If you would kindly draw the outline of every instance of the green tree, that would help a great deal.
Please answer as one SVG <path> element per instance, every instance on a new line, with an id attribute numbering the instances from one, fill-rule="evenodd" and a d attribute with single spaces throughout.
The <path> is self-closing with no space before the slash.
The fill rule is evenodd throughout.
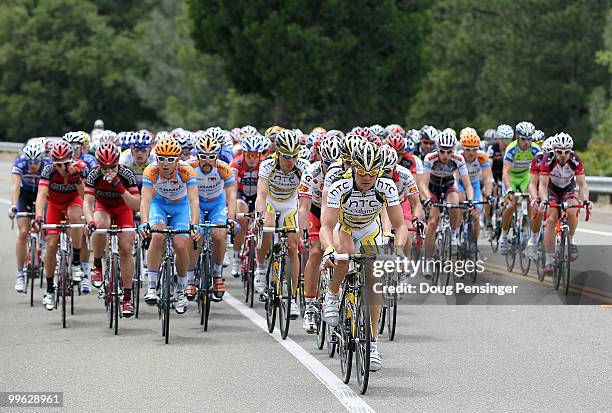
<path id="1" fill-rule="evenodd" d="M 102 117 L 110 128 L 133 128 L 138 120 L 152 119 L 152 114 L 140 106 L 137 96 L 125 81 L 124 70 L 135 63 L 133 58 L 125 53 L 123 38 L 107 25 L 104 18 L 98 15 L 96 7 L 88 1 L 76 0 L 43 0 L 32 2 L 12 0 L 4 2 L 0 12 L 0 115 L 0 140 L 22 141 L 31 136 L 61 135 L 68 130 L 89 130 L 95 118 Z"/>
<path id="2" fill-rule="evenodd" d="M 321 124 L 330 127 L 347 127 L 375 122 L 395 122 L 400 119 L 415 92 L 422 74 L 422 40 L 428 28 L 428 19 L 423 11 L 429 3 L 423 0 L 397 2 L 389 0 L 379 1 L 364 0 L 340 1 L 187 0 L 189 14 L 194 23 L 192 35 L 200 51 L 221 55 L 225 62 L 224 68 L 230 81 L 240 93 L 256 93 L 273 101 L 274 121 L 281 124 L 296 123 L 306 126 Z"/>
<path id="3" fill-rule="evenodd" d="M 408 122 L 414 125 L 430 122 L 442 127 L 448 126 L 461 127 L 470 124 L 483 130 L 502 122 L 514 124 L 522 120 L 531 119 L 537 127 L 548 133 L 564 130 L 576 137 L 579 144 L 584 146 L 590 135 L 588 101 L 594 88 L 606 80 L 606 72 L 595 65 L 595 52 L 602 47 L 601 31 L 609 2 L 605 0 L 491 0 L 485 3 L 475 0 L 440 0 L 433 11 L 436 21 L 430 41 L 431 69 L 408 114 Z"/>

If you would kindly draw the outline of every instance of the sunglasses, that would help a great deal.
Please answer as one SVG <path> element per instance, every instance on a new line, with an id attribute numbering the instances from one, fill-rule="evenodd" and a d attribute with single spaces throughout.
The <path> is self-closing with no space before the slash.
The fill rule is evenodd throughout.
<path id="1" fill-rule="evenodd" d="M 289 154 L 281 153 L 282 157 L 286 159 L 293 159 L 298 157 L 298 154 Z"/>
<path id="2" fill-rule="evenodd" d="M 216 159 L 218 155 L 214 154 L 198 154 L 198 158 L 202 161 L 211 161 Z"/>
<path id="3" fill-rule="evenodd" d="M 246 158 L 249 158 L 256 159 L 260 157 L 260 154 L 257 152 L 246 152 L 245 155 Z"/>
<path id="4" fill-rule="evenodd" d="M 77 151 L 81 149 L 81 145 L 73 145 L 72 147 L 73 151 Z"/>
<path id="5" fill-rule="evenodd" d="M 41 160 L 28 160 L 28 164 L 38 164 L 42 162 Z"/>
<path id="6" fill-rule="evenodd" d="M 59 166 L 66 166 L 71 162 L 69 159 L 68 161 L 58 162 L 54 162 L 54 165 Z"/>
<path id="7" fill-rule="evenodd" d="M 371 177 L 374 177 L 378 175 L 379 174 L 379 170 L 375 170 L 367 171 L 365 169 L 359 168 L 355 168 L 355 172 L 360 176 L 362 176 L 362 177 L 367 175 Z"/>
<path id="8" fill-rule="evenodd" d="M 519 135 L 517 135 L 519 140 L 526 141 L 532 141 L 532 138 L 531 137 L 527 137 Z"/>
<path id="9" fill-rule="evenodd" d="M 430 146 L 434 144 L 434 143 L 435 142 L 426 140 L 422 140 L 420 141 L 421 145 L 425 145 Z"/>
<path id="10" fill-rule="evenodd" d="M 160 163 L 165 163 L 163 162 L 169 163 L 173 163 L 177 161 L 178 157 L 176 156 L 157 156 L 157 161 Z"/>
<path id="11" fill-rule="evenodd" d="M 463 149 L 466 151 L 476 151 L 479 149 L 476 147 L 464 147 Z"/>
<path id="12" fill-rule="evenodd" d="M 324 165 L 329 168 L 334 162 L 333 160 L 324 160 L 322 161 L 323 165 Z"/>
<path id="13" fill-rule="evenodd" d="M 572 151 L 570 150 L 561 150 L 557 149 L 556 151 L 555 149 L 555 153 L 559 155 L 567 155 L 571 154 Z"/>
<path id="14" fill-rule="evenodd" d="M 117 167 L 117 164 L 112 164 L 114 165 L 100 165 L 100 168 L 103 170 L 111 170 Z"/>
<path id="15" fill-rule="evenodd" d="M 453 150 L 454 149 L 445 149 L 447 150 L 440 149 L 439 152 L 441 154 L 446 154 L 444 155 L 452 154 Z"/>

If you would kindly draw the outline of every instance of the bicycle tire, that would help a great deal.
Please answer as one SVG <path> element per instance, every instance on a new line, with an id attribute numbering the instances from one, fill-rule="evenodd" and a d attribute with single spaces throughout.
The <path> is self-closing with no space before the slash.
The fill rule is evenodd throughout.
<path id="1" fill-rule="evenodd" d="M 470 276 L 472 283 L 475 283 L 477 278 L 477 268 L 476 263 L 478 260 L 478 240 L 476 234 L 476 230 L 474 220 L 470 219 L 468 226 L 468 245 L 467 249 L 468 253 L 466 258 L 471 259 L 474 264 Z"/>
<path id="2" fill-rule="evenodd" d="M 33 289 L 34 284 L 35 274 L 37 271 L 37 263 L 35 262 L 37 258 L 36 248 L 36 239 L 31 236 L 29 246 L 30 248 L 27 254 L 28 260 L 26 274 L 26 288 L 25 292 L 27 293 L 28 289 L 30 290 L 30 306 L 33 307 L 34 303 L 34 287 Z"/>
<path id="3" fill-rule="evenodd" d="M 113 289 L 112 294 L 114 306 L 113 308 L 114 328 L 114 335 L 118 335 L 119 313 L 120 302 L 119 301 L 119 288 L 120 270 L 118 264 L 118 257 L 113 255 L 111 262 L 111 271 L 113 283 Z"/>
<path id="4" fill-rule="evenodd" d="M 366 393 L 369 381 L 370 365 L 371 329 L 371 317 L 367 291 L 366 286 L 361 286 L 357 291 L 355 297 L 355 308 L 356 312 L 355 321 L 357 325 L 356 330 L 357 336 L 355 342 L 355 348 L 356 358 L 355 362 L 357 379 L 359 390 L 362 395 Z"/>
<path id="5" fill-rule="evenodd" d="M 292 279 L 291 275 L 288 275 L 286 271 L 286 262 L 287 258 L 286 256 L 282 256 L 279 263 L 278 275 L 279 284 L 280 288 L 277 287 L 277 291 L 281 293 L 277 296 L 277 304 L 279 308 L 279 326 L 281 334 L 281 338 L 284 340 L 288 337 L 291 315 L 290 317 L 292 301 Z"/>
<path id="6" fill-rule="evenodd" d="M 201 317 L 203 318 L 204 331 L 207 331 L 209 321 L 211 304 L 212 296 L 212 280 L 211 255 L 211 251 L 206 251 L 203 255 L 203 262 L 204 274 L 203 281 L 204 291 L 201 296 L 203 300 L 202 310 L 203 309 Z"/>
<path id="7" fill-rule="evenodd" d="M 557 257 L 558 262 L 553 273 L 554 277 L 553 282 L 553 286 L 555 290 L 559 289 L 561 278 L 564 270 L 565 262 L 565 241 L 566 235 L 563 231 L 561 237 L 561 242 L 559 246 Z"/>
<path id="8" fill-rule="evenodd" d="M 168 344 L 169 340 L 169 323 L 170 315 L 171 299 L 170 295 L 171 291 L 171 284 L 173 275 L 172 271 L 173 263 L 167 262 L 165 263 L 164 278 L 164 282 L 163 286 L 164 290 L 164 298 L 163 321 L 164 325 L 163 329 L 165 332 L 165 344 Z"/>
<path id="9" fill-rule="evenodd" d="M 67 283 L 66 279 L 68 278 L 65 259 L 65 257 L 62 253 L 60 261 L 59 277 L 59 290 L 61 291 L 62 311 L 62 327 L 66 329 L 66 307 Z"/>
<path id="10" fill-rule="evenodd" d="M 318 289 L 316 301 L 315 321 L 316 329 L 316 335 L 317 349 L 322 350 L 326 343 L 326 324 L 322 317 L 322 305 L 325 294 L 326 288 L 325 272 L 321 272 L 319 278 Z"/>
<path id="11" fill-rule="evenodd" d="M 250 308 L 252 308 L 254 304 L 254 281 L 256 262 L 255 251 L 256 247 L 255 243 L 255 239 L 251 239 L 249 242 L 249 252 L 248 256 L 249 262 L 247 277 L 248 291 L 247 298 Z"/>
<path id="12" fill-rule="evenodd" d="M 398 303 L 397 288 L 397 280 L 394 273 L 391 278 L 390 284 L 395 292 L 388 294 L 387 324 L 387 328 L 389 341 L 393 341 L 395 336 L 397 320 L 397 307 Z"/>
<path id="13" fill-rule="evenodd" d="M 275 291 L 275 285 L 273 279 L 273 260 L 271 256 L 270 258 L 266 275 L 267 283 L 266 300 L 265 302 L 266 318 L 268 330 L 269 333 L 273 333 L 276 321 L 276 314 Z"/>
<path id="14" fill-rule="evenodd" d="M 509 237 L 510 231 L 508 234 L 508 250 L 505 256 L 506 263 L 507 267 L 506 268 L 508 272 L 512 272 L 515 264 L 516 258 L 516 245 L 517 233 L 513 218 L 511 227 L 512 237 Z"/>
<path id="15" fill-rule="evenodd" d="M 378 334 L 380 335 L 384 333 L 384 330 L 387 317 L 386 318 L 387 308 L 387 300 L 385 296 L 383 303 L 383 304 L 379 318 L 378 325 Z"/>
<path id="16" fill-rule="evenodd" d="M 540 235 L 538 243 L 537 257 L 536 262 L 536 270 L 539 282 L 543 282 L 545 278 L 544 268 L 544 264 L 545 254 L 543 245 L 542 236 Z"/>
<path id="17" fill-rule="evenodd" d="M 571 252 L 570 237 L 566 235 L 566 243 L 565 247 L 566 251 L 566 256 L 564 269 L 564 273 L 560 275 L 564 277 L 564 295 L 568 295 L 570 283 L 571 275 Z"/>
<path id="18" fill-rule="evenodd" d="M 348 292 L 346 286 L 348 285 L 345 278 L 345 285 L 343 289 L 342 299 L 340 303 L 340 310 L 339 312 L 340 316 L 338 328 L 340 333 L 338 339 L 338 351 L 343 381 L 346 385 L 350 380 L 352 370 L 353 348 L 353 344 L 351 336 L 351 320 L 347 316 L 347 310 Z"/>
<path id="19" fill-rule="evenodd" d="M 444 232 L 443 236 L 442 247 L 442 263 L 451 262 L 452 258 L 451 233 L 450 227 L 447 227 Z M 441 265 L 440 276 L 438 280 L 440 286 L 445 287 L 449 285 L 449 282 L 452 275 L 450 270 L 448 271 L 444 271 L 444 267 L 447 265 Z"/>
<path id="20" fill-rule="evenodd" d="M 527 252 L 527 240 L 529 236 L 529 224 L 526 216 L 522 216 L 521 225 L 520 236 L 518 248 L 519 261 L 519 265 L 521 269 L 521 273 L 524 277 L 529 273 L 530 265 L 531 260 Z"/>
<path id="21" fill-rule="evenodd" d="M 326 331 L 325 334 L 325 338 L 327 349 L 328 357 L 332 359 L 335 355 L 337 347 L 335 333 L 335 329 L 330 326 L 326 322 L 325 324 L 324 322 Z"/>
<path id="22" fill-rule="evenodd" d="M 136 280 L 133 279 L 132 286 L 132 301 L 134 305 L 135 309 L 135 318 L 139 318 L 139 311 L 140 295 L 142 272 L 142 259 L 140 251 L 140 242 L 137 236 L 134 249 L 135 249 L 135 270 L 134 272 Z"/>

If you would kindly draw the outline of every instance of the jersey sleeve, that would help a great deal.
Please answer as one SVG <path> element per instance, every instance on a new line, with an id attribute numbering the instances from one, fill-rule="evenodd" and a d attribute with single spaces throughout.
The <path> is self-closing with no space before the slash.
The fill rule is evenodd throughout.
<path id="1" fill-rule="evenodd" d="M 91 195 L 95 195 L 95 184 L 100 172 L 98 168 L 94 168 L 89 172 L 85 181 L 85 188 L 84 190 L 85 194 Z"/>
<path id="2" fill-rule="evenodd" d="M 531 162 L 530 167 L 530 174 L 538 175 L 539 173 L 539 161 L 538 157 L 534 157 Z"/>
<path id="3" fill-rule="evenodd" d="M 53 164 L 49 164 L 44 167 L 42 173 L 41 171 L 41 176 L 39 182 L 39 186 L 44 186 L 48 187 L 49 186 L 49 182 L 51 178 L 54 168 Z"/>
<path id="4" fill-rule="evenodd" d="M 142 185 L 152 187 L 155 182 L 157 181 L 158 173 L 158 167 L 155 163 L 146 167 L 143 172 L 143 176 Z"/>
<path id="5" fill-rule="evenodd" d="M 419 175 L 423 174 L 424 170 L 423 161 L 419 158 L 420 157 L 414 156 L 416 168 L 416 174 Z"/>
<path id="6" fill-rule="evenodd" d="M 546 154 L 543 158 L 540 163 L 539 168 L 539 174 L 542 176 L 549 176 L 551 171 L 551 166 L 552 164 L 550 154 Z"/>
<path id="7" fill-rule="evenodd" d="M 139 194 L 136 178 L 134 173 L 130 168 L 124 167 L 126 168 L 120 168 L 119 173 L 121 177 L 124 181 L 124 186 L 129 193 L 135 194 Z"/>
<path id="8" fill-rule="evenodd" d="M 426 173 L 431 173 L 433 169 L 434 157 L 434 153 L 431 153 L 426 155 L 423 161 L 423 172 Z"/>
<path id="9" fill-rule="evenodd" d="M 463 156 L 459 154 L 452 154 L 452 159 L 455 163 L 460 176 L 468 176 L 468 174 L 467 165 Z"/>
<path id="10" fill-rule="evenodd" d="M 511 142 L 506 149 L 504 157 L 504 161 L 511 162 L 515 161 L 514 160 L 514 154 L 515 156 L 517 146 L 516 145 L 516 141 Z"/>
<path id="11" fill-rule="evenodd" d="M 23 174 L 23 158 L 19 157 L 17 158 L 16 158 L 12 168 L 12 174 L 22 176 Z"/>
<path id="12" fill-rule="evenodd" d="M 178 173 L 180 174 L 183 181 L 186 185 L 188 187 L 197 185 L 196 173 L 193 167 L 188 164 L 180 164 L 176 167 L 178 168 Z"/>
<path id="13" fill-rule="evenodd" d="M 331 208 L 340 209 L 340 201 L 343 194 L 347 190 L 349 184 L 347 179 L 341 179 L 336 181 L 329 187 L 327 201 L 327 207 Z"/>
<path id="14" fill-rule="evenodd" d="M 488 168 L 491 166 L 490 159 L 489 155 L 485 152 L 483 151 L 479 151 L 477 154 L 481 167 L 482 168 Z"/>
<path id="15" fill-rule="evenodd" d="M 302 175 L 299 187 L 299 191 L 298 196 L 300 197 L 312 199 L 312 189 L 313 177 L 309 170 Z"/>
<path id="16" fill-rule="evenodd" d="M 575 170 L 574 168 L 575 175 L 585 175 L 585 170 L 582 159 L 579 156 L 575 155 L 574 154 Z"/>
<path id="17" fill-rule="evenodd" d="M 268 159 L 261 163 L 259 168 L 258 177 L 267 180 L 269 180 L 270 175 L 273 169 L 275 163 L 275 159 Z"/>
<path id="18" fill-rule="evenodd" d="M 228 164 L 224 162 L 218 160 L 217 165 L 217 169 L 221 178 L 224 182 L 224 186 L 226 187 L 232 184 L 236 183 L 236 180 L 234 178 L 234 174 L 232 170 Z"/>

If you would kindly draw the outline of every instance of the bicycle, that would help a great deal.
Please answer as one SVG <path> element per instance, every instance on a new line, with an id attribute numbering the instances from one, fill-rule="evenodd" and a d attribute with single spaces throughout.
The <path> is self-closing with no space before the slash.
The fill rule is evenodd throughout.
<path id="1" fill-rule="evenodd" d="M 174 260 L 174 251 L 172 241 L 172 236 L 183 234 L 190 234 L 190 230 L 175 230 L 169 227 L 158 229 L 150 228 L 149 233 L 159 233 L 165 235 L 165 250 L 160 269 L 160 276 L 157 287 L 159 297 L 157 302 L 159 319 L 162 321 L 162 335 L 165 339 L 165 344 L 169 343 L 169 331 L 170 311 L 174 302 L 174 292 L 177 282 L 176 278 Z M 145 249 L 148 249 L 150 238 L 145 239 Z"/>
<path id="2" fill-rule="evenodd" d="M 59 246 L 57 254 L 58 258 L 55 273 L 55 308 L 57 309 L 59 299 L 61 296 L 62 308 L 62 327 L 66 329 L 66 297 L 70 295 L 70 314 L 74 315 L 74 286 L 79 284 L 73 281 L 72 276 L 72 245 L 68 230 L 75 228 L 84 228 L 86 224 L 70 224 L 65 221 L 61 221 L 60 224 L 42 224 L 42 229 L 60 229 Z"/>
<path id="3" fill-rule="evenodd" d="M 477 269 L 475 264 L 478 260 L 478 240 L 476 236 L 476 225 L 480 224 L 475 221 L 473 216 L 468 209 L 464 209 L 462 223 L 459 228 L 459 237 L 460 242 L 458 248 L 458 257 L 465 261 L 469 260 L 473 262 L 472 270 L 470 273 L 471 281 L 475 283 L 477 276 Z M 473 206 L 488 204 L 488 201 L 477 201 L 473 202 Z M 469 202 L 463 202 L 462 205 L 467 206 Z"/>
<path id="4" fill-rule="evenodd" d="M 556 208 L 562 212 L 559 218 L 559 224 L 557 227 L 557 235 L 555 251 L 555 270 L 553 273 L 553 288 L 558 291 L 561 284 L 564 295 L 568 295 L 571 275 L 571 246 L 569 234 L 569 222 L 567 214 L 567 210 L 585 208 L 586 210 L 586 222 L 590 217 L 590 210 L 584 205 L 575 205 L 565 202 L 560 203 L 550 202 L 546 208 Z M 547 209 L 545 211 L 544 220 L 546 220 Z"/>
<path id="5" fill-rule="evenodd" d="M 228 224 L 213 224 L 208 221 L 208 212 L 204 211 L 204 223 L 195 226 L 202 229 L 203 233 L 203 244 L 198 257 L 194 271 L 198 288 L 195 299 L 198 301 L 198 310 L 200 314 L 200 325 L 204 325 L 204 331 L 207 331 L 210 312 L 210 306 L 213 299 L 213 279 L 212 275 L 213 269 L 213 252 L 211 231 L 215 228 L 228 228 Z M 197 244 L 194 240 L 194 249 L 197 249 Z M 231 232 L 232 243 L 233 241 L 233 229 Z"/>
<path id="6" fill-rule="evenodd" d="M 142 239 L 138 231 L 135 231 L 135 238 L 132 253 L 134 260 L 135 269 L 132 284 L 132 288 L 135 313 L 135 318 L 138 318 L 139 314 L 140 294 L 144 277 L 143 272 L 143 265 L 145 262 L 145 251 Z M 140 213 L 134 213 L 134 224 L 136 228 L 140 222 Z"/>
<path id="7" fill-rule="evenodd" d="M 308 230 L 305 228 L 303 232 L 302 242 L 299 247 L 299 266 L 300 270 L 298 278 L 298 284 L 296 292 L 298 300 L 300 311 L 300 317 L 304 318 L 306 307 L 305 293 L 304 286 L 304 273 L 305 267 L 309 257 L 308 253 L 309 249 L 307 246 L 309 245 L 309 237 Z"/>
<path id="8" fill-rule="evenodd" d="M 111 225 L 111 229 L 97 229 L 93 232 L 97 233 L 109 235 L 108 246 L 109 253 L 106 254 L 104 262 L 104 277 L 103 286 L 98 291 L 98 297 L 104 299 L 104 301 L 109 321 L 109 328 L 114 328 L 114 335 L 118 335 L 118 329 L 119 319 L 122 315 L 119 309 L 123 294 L 121 271 L 119 259 L 119 234 L 126 232 L 135 232 L 135 228 L 119 228 L 115 225 Z M 134 294 L 131 299 L 134 300 Z"/>
<path id="9" fill-rule="evenodd" d="M 255 213 L 238 213 L 237 216 L 246 218 L 250 221 L 247 228 L 244 242 L 241 247 L 240 256 L 240 262 L 241 276 L 245 298 L 245 303 L 248 303 L 251 308 L 253 307 L 254 297 L 254 280 L 256 265 L 256 253 L 257 235 L 255 227 Z"/>
<path id="10" fill-rule="evenodd" d="M 276 227 L 260 227 L 260 231 L 259 242 L 261 243 L 262 233 L 273 233 L 275 238 L 270 252 L 268 252 L 267 257 L 269 263 L 266 274 L 267 287 L 263 295 L 265 305 L 267 325 L 269 333 L 273 333 L 276 320 L 276 311 L 278 307 L 279 326 L 282 339 L 285 340 L 289 331 L 291 303 L 292 299 L 292 277 L 287 275 L 288 243 L 288 235 L 291 233 L 297 233 L 297 228 L 278 228 L 280 213 L 276 212 Z M 258 249 L 262 246 L 258 244 Z"/>
<path id="11" fill-rule="evenodd" d="M 491 209 L 490 226 L 491 235 L 488 239 L 492 249 L 492 253 L 497 253 L 499 246 L 499 239 L 501 235 L 502 231 L 502 220 L 503 212 L 505 205 L 503 199 L 504 198 L 500 199 L 496 196 L 491 196 L 489 200 Z M 501 185 L 500 183 L 494 182 L 493 194 L 497 194 Z"/>
<path id="12" fill-rule="evenodd" d="M 23 271 L 26 283 L 24 294 L 27 294 L 29 288 L 30 296 L 30 306 L 34 306 L 34 280 L 38 278 L 43 278 L 43 267 L 42 254 L 40 246 L 41 232 L 40 230 L 37 231 L 31 230 L 28 235 L 28 241 L 26 245 L 26 260 L 24 264 Z M 35 217 L 35 213 L 25 212 L 18 212 L 15 216 L 15 218 L 30 218 L 32 224 Z M 12 230 L 14 226 L 14 219 L 12 222 Z"/>
<path id="13" fill-rule="evenodd" d="M 330 340 L 332 333 L 331 327 L 322 319 L 322 312 L 324 299 L 331 276 L 331 269 L 323 269 L 320 273 L 315 308 L 315 321 L 316 329 L 317 349 L 322 350 L 324 346 L 327 346 L 329 358 L 333 358 L 335 351 L 335 344 Z"/>
<path id="14" fill-rule="evenodd" d="M 528 193 L 514 192 L 515 199 L 520 199 L 520 204 L 518 202 L 512 217 L 511 226 L 508 235 L 508 250 L 505 257 L 507 266 L 507 271 L 512 272 L 515 264 L 517 253 L 522 275 L 527 275 L 530 265 L 530 260 L 526 250 L 529 233 L 528 200 L 530 195 Z"/>
<path id="15" fill-rule="evenodd" d="M 440 209 L 440 220 L 436 229 L 435 242 L 435 247 L 433 259 L 435 267 L 431 281 L 431 285 L 439 285 L 443 287 L 447 287 L 453 273 L 452 269 L 444 270 L 450 266 L 445 265 L 453 259 L 452 242 L 452 232 L 450 224 L 450 209 L 468 209 L 467 205 L 457 205 L 445 202 L 443 198 L 440 203 L 434 203 L 431 205 Z"/>
<path id="16" fill-rule="evenodd" d="M 368 294 L 365 282 L 365 263 L 376 259 L 376 254 L 341 254 L 335 253 L 334 260 L 348 260 L 352 263 L 342 284 L 339 317 L 339 324 L 333 330 L 332 342 L 336 343 L 339 356 L 343 381 L 346 385 L 350 380 L 352 372 L 352 362 L 354 353 L 358 386 L 361 394 L 365 394 L 369 383 L 371 334 L 371 319 Z"/>

